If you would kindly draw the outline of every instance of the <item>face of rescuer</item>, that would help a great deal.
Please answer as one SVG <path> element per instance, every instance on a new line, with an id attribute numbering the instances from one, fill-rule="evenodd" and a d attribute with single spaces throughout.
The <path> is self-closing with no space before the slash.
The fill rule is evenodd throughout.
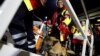
<path id="1" fill-rule="evenodd" d="M 57 3 L 57 7 L 62 8 L 64 5 L 62 1 L 63 0 L 58 0 Z"/>

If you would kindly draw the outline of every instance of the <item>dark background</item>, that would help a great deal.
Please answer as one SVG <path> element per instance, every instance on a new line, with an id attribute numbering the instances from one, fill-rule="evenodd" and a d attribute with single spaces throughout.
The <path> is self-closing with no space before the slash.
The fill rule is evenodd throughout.
<path id="1" fill-rule="evenodd" d="M 100 7 L 99 3 L 100 5 L 100 1 L 98 0 L 84 0 L 86 7 L 87 10 L 90 10 L 95 8 Z M 83 12 L 82 6 L 81 5 L 80 0 L 71 0 L 69 1 L 73 4 L 72 5 L 74 8 L 77 14 L 79 14 Z M 45 5 L 47 6 L 46 9 L 45 13 L 47 10 L 47 15 L 49 12 L 50 14 L 52 10 L 53 11 L 56 7 L 56 0 L 48 0 L 47 4 Z M 0 6 L 2 4 L 4 0 L 0 0 Z"/>
<path id="2" fill-rule="evenodd" d="M 56 0 L 48 0 L 46 4 L 46 7 L 43 12 L 42 10 L 43 13 L 44 11 L 47 12 L 43 15 L 51 15 L 52 13 L 56 8 Z M 99 2 L 100 4 L 100 1 L 98 0 L 84 0 L 84 2 L 86 6 L 87 11 L 88 11 L 95 8 L 100 7 Z M 70 2 L 71 2 L 73 7 L 75 10 L 77 14 L 83 13 L 83 11 L 80 0 L 70 0 Z M 2 4 L 4 0 L 0 0 L 0 6 Z"/>
<path id="3" fill-rule="evenodd" d="M 43 17 L 48 16 L 49 19 L 51 19 L 52 18 L 53 13 L 57 7 L 56 7 L 56 0 L 48 0 L 45 7 L 43 8 L 38 10 L 38 12 L 36 12 L 37 15 L 43 19 Z M 96 9 L 96 8 L 100 7 L 100 5 L 99 4 L 100 2 L 99 0 L 84 0 L 84 2 L 86 6 L 87 11 L 93 10 L 92 9 Z M 81 13 L 83 13 L 83 9 L 80 0 L 70 0 L 71 3 L 77 15 L 80 15 Z M 0 7 L 4 0 L 0 0 Z M 24 16 L 25 14 L 23 14 L 21 13 L 21 15 L 23 15 Z M 20 9 L 21 12 L 23 9 Z M 19 18 L 19 16 L 16 17 Z M 39 13 L 38 13 L 39 12 Z"/>
<path id="4" fill-rule="evenodd" d="M 87 11 L 100 7 L 100 1 L 98 0 L 84 0 L 84 1 Z M 72 5 L 74 8 L 77 14 L 83 13 L 82 5 L 81 4 L 80 0 L 70 0 L 72 4 Z"/>

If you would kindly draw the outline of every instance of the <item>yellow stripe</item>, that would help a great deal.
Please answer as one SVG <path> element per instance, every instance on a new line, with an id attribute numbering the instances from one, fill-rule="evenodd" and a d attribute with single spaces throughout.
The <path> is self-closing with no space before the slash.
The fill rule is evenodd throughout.
<path id="1" fill-rule="evenodd" d="M 73 25 L 71 31 L 73 33 L 75 33 L 76 29 L 75 25 L 74 27 Z"/>
<path id="2" fill-rule="evenodd" d="M 63 10 L 61 14 L 62 15 L 64 15 L 64 12 L 67 10 Z"/>
<path id="3" fill-rule="evenodd" d="M 62 15 L 64 16 L 64 12 L 66 14 L 69 14 L 68 10 L 63 10 L 61 14 Z"/>
<path id="4" fill-rule="evenodd" d="M 98 19 L 97 22 L 100 22 L 100 19 Z"/>
<path id="5" fill-rule="evenodd" d="M 29 11 L 33 10 L 33 8 L 31 4 L 30 0 L 24 0 L 24 2 L 26 6 Z"/>
<path id="6" fill-rule="evenodd" d="M 64 23 L 68 26 L 71 22 L 71 18 L 65 18 L 63 22 Z"/>
<path id="7" fill-rule="evenodd" d="M 64 34 L 60 33 L 60 41 L 64 41 L 63 35 Z"/>

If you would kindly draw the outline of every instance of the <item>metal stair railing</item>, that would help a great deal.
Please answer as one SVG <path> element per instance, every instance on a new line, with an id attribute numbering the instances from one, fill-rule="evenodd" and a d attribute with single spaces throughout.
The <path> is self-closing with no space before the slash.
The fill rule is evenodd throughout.
<path id="1" fill-rule="evenodd" d="M 82 56 L 85 56 L 86 50 L 87 43 L 90 48 L 90 56 L 92 56 L 93 49 L 93 45 L 94 39 L 93 34 L 91 37 L 91 41 L 90 43 L 88 37 L 87 39 L 87 34 L 86 33 L 88 32 L 89 20 L 90 19 L 86 19 L 86 31 L 84 33 L 83 30 L 80 28 L 82 27 L 78 18 L 69 0 L 63 0 L 64 3 L 67 8 L 68 6 L 68 10 L 71 15 L 72 18 L 74 22 L 79 29 L 82 34 L 82 35 L 84 38 L 83 43 Z M 87 17 L 87 16 L 86 15 L 86 17 Z"/>
<path id="2" fill-rule="evenodd" d="M 89 18 L 85 5 L 83 0 L 81 0 L 81 2 L 83 9 L 86 19 L 86 33 L 85 31 L 87 37 L 87 34 L 89 27 L 88 28 L 90 21 L 89 23 Z M 93 52 L 93 47 L 94 39 L 93 35 L 91 35 L 91 39 L 90 48 L 90 52 L 89 56 L 92 56 Z M 86 49 L 84 52 L 83 50 L 82 56 L 86 55 L 85 54 Z M 84 43 L 83 46 L 85 45 Z M 84 50 L 84 48 L 82 49 Z"/>
<path id="3" fill-rule="evenodd" d="M 3 35 L 11 21 L 17 10 L 22 2 L 22 0 L 5 0 L 4 2 L 0 7 L 0 40 L 1 40 Z"/>

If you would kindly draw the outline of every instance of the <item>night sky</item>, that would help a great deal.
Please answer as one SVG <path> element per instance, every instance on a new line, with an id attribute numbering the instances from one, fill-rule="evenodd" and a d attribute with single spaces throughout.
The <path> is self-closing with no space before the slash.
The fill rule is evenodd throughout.
<path id="1" fill-rule="evenodd" d="M 84 0 L 84 1 L 86 8 L 88 11 L 95 8 L 100 7 L 99 2 L 100 4 L 100 1 L 98 0 Z M 72 4 L 72 5 L 74 8 L 77 14 L 83 13 L 83 8 L 82 8 L 80 0 L 70 0 Z"/>

